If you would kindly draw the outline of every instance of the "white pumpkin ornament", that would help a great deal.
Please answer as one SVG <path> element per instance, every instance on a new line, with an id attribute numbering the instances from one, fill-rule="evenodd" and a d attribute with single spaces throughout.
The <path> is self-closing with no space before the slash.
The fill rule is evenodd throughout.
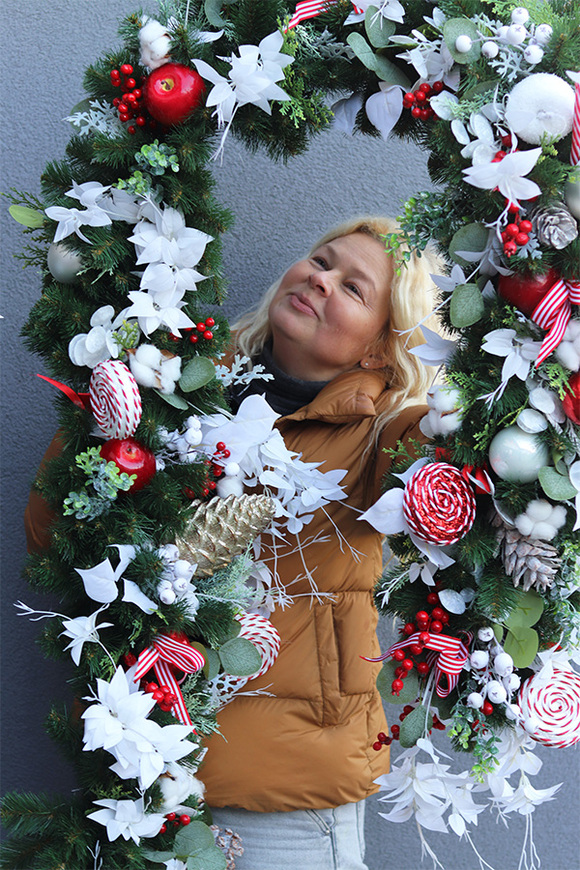
<path id="1" fill-rule="evenodd" d="M 528 144 L 539 145 L 545 136 L 552 141 L 558 141 L 572 131 L 574 100 L 574 89 L 559 76 L 549 73 L 534 73 L 518 82 L 513 88 L 507 99 L 505 118 L 512 132 Z"/>

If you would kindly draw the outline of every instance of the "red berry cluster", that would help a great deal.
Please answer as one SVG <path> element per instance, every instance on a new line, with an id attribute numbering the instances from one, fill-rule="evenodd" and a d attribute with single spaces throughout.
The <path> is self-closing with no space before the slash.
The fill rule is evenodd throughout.
<path id="1" fill-rule="evenodd" d="M 136 127 L 143 127 L 147 124 L 148 119 L 140 105 L 143 94 L 141 88 L 137 86 L 137 82 L 133 75 L 134 70 L 131 64 L 126 63 L 121 65 L 119 69 L 112 69 L 110 75 L 112 85 L 123 89 L 122 96 L 114 99 L 113 104 L 118 111 L 120 121 L 125 122 L 134 120 L 134 124 L 130 124 L 127 130 L 130 134 L 136 134 Z M 153 128 L 157 123 L 149 119 L 149 126 Z"/>
<path id="2" fill-rule="evenodd" d="M 206 461 L 207 471 L 207 476 L 202 490 L 202 494 L 205 498 L 216 489 L 217 479 L 223 475 L 224 471 L 223 465 L 225 460 L 229 458 L 231 454 L 225 443 L 220 441 L 216 445 L 216 449 L 211 459 Z"/>
<path id="3" fill-rule="evenodd" d="M 414 634 L 419 633 L 417 642 L 410 644 L 407 650 L 399 649 L 395 650 L 392 659 L 400 663 L 395 672 L 395 678 L 392 683 L 392 694 L 398 696 L 404 685 L 403 681 L 415 665 L 419 676 L 424 677 L 430 671 L 430 665 L 426 660 L 415 662 L 414 657 L 419 657 L 423 652 L 426 644 L 429 640 L 430 633 L 441 633 L 444 627 L 449 621 L 449 614 L 439 604 L 439 596 L 435 591 L 427 595 L 427 603 L 434 606 L 430 613 L 425 610 L 418 611 L 415 616 L 415 622 L 407 622 L 401 630 L 401 635 L 409 637 Z"/>
<path id="4" fill-rule="evenodd" d="M 518 213 L 512 213 L 511 219 L 505 228 L 501 235 L 505 254 L 508 258 L 517 253 L 518 248 L 527 244 L 529 240 L 529 234 L 532 229 L 532 223 L 527 219 L 519 220 Z"/>
<path id="5" fill-rule="evenodd" d="M 431 85 L 427 83 L 423 83 L 414 91 L 406 92 L 403 96 L 403 107 L 410 109 L 412 116 L 416 119 L 427 120 L 435 116 L 435 112 L 430 105 L 430 97 L 435 94 L 439 94 L 444 89 L 444 83 L 441 81 L 436 81 Z"/>
<path id="6" fill-rule="evenodd" d="M 159 686 L 154 682 L 148 682 L 143 687 L 145 692 L 151 694 L 161 709 L 166 712 L 170 712 L 177 699 L 175 695 L 168 685 Z"/>
<path id="7" fill-rule="evenodd" d="M 183 329 L 186 336 L 190 343 L 197 344 L 200 337 L 210 342 L 214 337 L 212 329 L 215 325 L 215 321 L 212 316 L 206 318 L 204 322 L 199 322 L 194 329 L 190 328 Z M 181 337 L 170 333 L 170 337 L 172 341 L 177 342 L 181 340 Z"/>
<path id="8" fill-rule="evenodd" d="M 189 825 L 191 821 L 191 817 L 187 814 L 181 814 L 179 817 L 175 812 L 171 812 L 164 815 L 170 825 L 175 828 Z M 168 829 L 168 824 L 164 823 L 160 829 L 159 833 L 164 834 Z"/>
<path id="9" fill-rule="evenodd" d="M 393 737 L 388 736 L 383 732 L 379 732 L 377 736 L 377 740 L 373 744 L 373 749 L 378 752 L 383 746 L 387 746 L 392 743 Z"/>

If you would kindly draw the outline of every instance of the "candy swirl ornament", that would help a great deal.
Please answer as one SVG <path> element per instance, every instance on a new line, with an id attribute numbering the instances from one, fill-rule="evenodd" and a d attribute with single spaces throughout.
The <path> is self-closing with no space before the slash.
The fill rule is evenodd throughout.
<path id="1" fill-rule="evenodd" d="M 405 489 L 403 501 L 403 510 L 406 521 L 414 534 L 421 539 L 433 544 L 445 546 L 455 543 L 469 531 L 475 519 L 476 503 L 472 487 L 463 477 L 459 469 L 447 463 L 435 462 L 424 466 L 412 476 Z"/>
<path id="2" fill-rule="evenodd" d="M 91 409 L 101 430 L 108 438 L 125 439 L 135 432 L 141 418 L 142 408 L 140 395 L 136 380 L 126 365 L 118 360 L 108 360 L 95 366 L 90 381 L 89 390 Z"/>
<path id="3" fill-rule="evenodd" d="M 534 675 L 524 682 L 519 692 L 519 703 L 523 717 L 523 725 L 533 739 L 551 747 L 566 748 L 580 741 L 580 675 L 570 669 L 560 669 L 554 668 L 552 677 L 548 680 L 541 677 L 539 673 Z"/>
<path id="4" fill-rule="evenodd" d="M 235 617 L 240 622 L 241 626 L 239 637 L 249 640 L 258 650 L 262 658 L 262 665 L 259 670 L 247 679 L 253 679 L 263 675 L 270 669 L 276 660 L 280 649 L 280 636 L 277 630 L 267 618 L 255 613 L 244 613 Z"/>

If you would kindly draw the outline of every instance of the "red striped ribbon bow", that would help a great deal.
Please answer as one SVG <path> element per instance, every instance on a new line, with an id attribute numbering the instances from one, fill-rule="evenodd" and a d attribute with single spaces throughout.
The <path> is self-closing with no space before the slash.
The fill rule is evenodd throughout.
<path id="1" fill-rule="evenodd" d="M 176 699 L 171 711 L 182 724 L 193 726 L 177 681 L 170 665 L 175 666 L 186 673 L 193 673 L 201 669 L 205 663 L 204 657 L 201 653 L 186 642 L 164 635 L 158 635 L 150 647 L 142 651 L 137 660 L 137 667 L 134 678 L 135 683 L 142 678 L 152 667 L 160 684 L 169 686 Z"/>
<path id="2" fill-rule="evenodd" d="M 447 697 L 456 686 L 459 680 L 459 676 L 469 656 L 469 645 L 474 637 L 470 632 L 464 631 L 465 642 L 458 638 L 441 634 L 429 633 L 429 640 L 423 644 L 420 639 L 422 632 L 416 632 L 395 643 L 383 654 L 376 658 L 364 658 L 368 661 L 378 662 L 390 657 L 396 651 L 414 644 L 420 644 L 433 652 L 428 658 L 430 664 L 435 664 L 435 676 L 436 692 L 439 697 Z M 445 678 L 447 685 L 442 685 Z"/>
<path id="3" fill-rule="evenodd" d="M 562 340 L 571 316 L 571 304 L 580 304 L 580 280 L 566 281 L 560 278 L 550 289 L 531 314 L 531 319 L 542 328 L 549 330 L 542 343 L 535 365 L 537 367 L 552 353 Z"/>
<path id="4" fill-rule="evenodd" d="M 328 10 L 330 6 L 336 5 L 337 0 L 302 0 L 302 2 L 297 3 L 295 11 L 288 24 L 286 29 L 290 29 L 294 27 L 302 21 L 315 17 Z M 360 14 L 363 10 L 359 8 L 353 3 L 355 13 Z"/>

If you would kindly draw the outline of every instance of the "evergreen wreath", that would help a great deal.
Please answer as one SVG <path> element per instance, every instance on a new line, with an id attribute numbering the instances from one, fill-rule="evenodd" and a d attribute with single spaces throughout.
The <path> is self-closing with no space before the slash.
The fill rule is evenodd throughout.
<path id="1" fill-rule="evenodd" d="M 421 427 L 430 441 L 409 455 L 401 447 L 381 498 L 364 517 L 387 536 L 394 557 L 376 588 L 378 610 L 401 618 L 401 637 L 385 654 L 379 685 L 386 699 L 406 703 L 402 724 L 377 737 L 376 752 L 397 737 L 406 750 L 382 783 L 393 822 L 415 815 L 420 826 L 465 835 L 484 805 L 473 800 L 483 786 L 499 812 L 528 814 L 557 790 L 532 788 L 533 741 L 560 747 L 580 740 L 580 678 L 569 662 L 578 655 L 580 563 L 580 293 L 578 219 L 580 215 L 580 10 L 571 0 L 527 3 L 444 0 L 436 7 L 426 2 L 324 0 L 292 6 L 279 0 L 162 0 L 155 20 L 138 11 L 121 23 L 122 48 L 99 59 L 85 73 L 86 98 L 68 118 L 76 129 L 63 160 L 45 167 L 40 200 L 14 193 L 10 212 L 29 234 L 24 261 L 44 270 L 43 291 L 23 331 L 26 344 L 42 357 L 58 396 L 60 453 L 40 471 L 35 485 L 54 511 L 50 549 L 29 558 L 25 574 L 33 588 L 58 594 L 64 613 L 40 612 L 18 604 L 24 615 L 48 621 L 41 640 L 47 655 L 74 659 L 74 710 L 52 709 L 47 728 L 75 763 L 82 792 L 70 801 L 33 794 L 4 796 L 1 821 L 12 832 L 1 853 L 2 868 L 232 868 L 237 845 L 213 832 L 196 771 L 203 758 L 203 737 L 216 729 L 216 713 L 250 678 L 273 664 L 279 641 L 267 620 L 248 611 L 285 594 L 250 553 L 260 533 L 272 525 L 300 532 L 311 506 L 344 496 L 336 479 L 305 471 L 273 435 L 274 416 L 257 404 L 230 417 L 223 387 L 250 376 L 242 361 L 219 362 L 230 333 L 218 305 L 224 299 L 219 240 L 232 218 L 213 198 L 211 166 L 232 135 L 280 160 L 305 151 L 312 137 L 331 123 L 369 135 L 406 137 L 426 148 L 436 192 L 418 194 L 405 204 L 401 234 L 385 239 L 401 270 L 410 252 L 434 241 L 450 265 L 438 282 L 445 339 L 422 326 L 426 343 L 413 352 L 442 371 Z M 428 736 L 444 720 L 454 746 L 471 754 L 468 771 L 450 775 Z M 271 484 L 262 495 L 245 494 L 271 467 L 294 485 L 290 496 Z M 251 574 L 262 577 L 262 595 L 246 584 Z M 249 441 L 244 423 L 251 415 L 256 427 Z"/>

